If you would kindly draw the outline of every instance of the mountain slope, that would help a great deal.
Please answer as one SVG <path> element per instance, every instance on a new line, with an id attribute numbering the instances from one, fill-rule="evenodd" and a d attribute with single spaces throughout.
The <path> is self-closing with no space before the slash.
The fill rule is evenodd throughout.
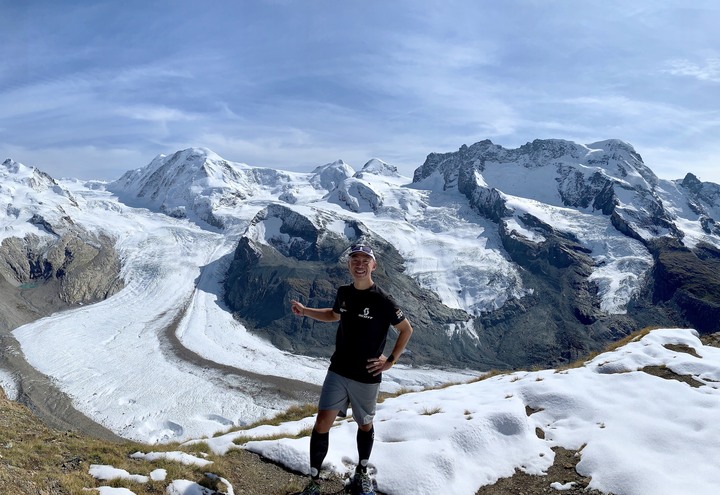
<path id="1" fill-rule="evenodd" d="M 718 388 L 720 356 L 718 349 L 702 345 L 694 330 L 661 329 L 637 333 L 620 345 L 578 365 L 560 370 L 519 371 L 492 375 L 478 381 L 389 398 L 378 406 L 372 464 L 377 467 L 376 479 L 380 490 L 389 494 L 434 493 L 441 487 L 448 493 L 461 495 L 527 493 L 553 493 L 557 490 L 580 495 L 591 490 L 619 495 L 672 495 L 683 493 L 710 495 L 717 491 L 716 467 L 706 461 L 720 450 L 720 429 L 712 414 L 720 403 Z M 208 442 L 215 452 L 225 452 L 232 438 L 258 438 L 244 444 L 246 448 L 296 470 L 307 473 L 308 436 L 292 437 L 294 433 L 312 424 L 312 417 L 269 428 L 229 433 Z M 354 468 L 347 452 L 353 452 L 357 427 L 350 421 L 340 421 L 332 428 L 330 448 L 324 464 L 329 472 L 344 473 Z M 532 479 L 550 472 L 559 448 L 576 452 L 563 480 Z M 276 435 L 268 441 L 261 437 L 267 434 Z M 495 489 L 485 486 L 497 483 Z"/>

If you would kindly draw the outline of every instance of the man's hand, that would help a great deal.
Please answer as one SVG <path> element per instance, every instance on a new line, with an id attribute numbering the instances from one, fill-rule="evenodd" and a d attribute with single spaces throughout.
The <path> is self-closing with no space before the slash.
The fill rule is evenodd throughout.
<path id="1" fill-rule="evenodd" d="M 366 367 L 368 371 L 374 376 L 378 375 L 384 371 L 386 371 L 391 368 L 393 363 L 387 361 L 387 356 L 382 355 L 377 358 L 372 358 L 368 359 L 368 363 Z"/>
<path id="2" fill-rule="evenodd" d="M 294 314 L 299 316 L 311 318 L 318 321 L 325 322 L 334 322 L 340 320 L 340 315 L 334 312 L 332 308 L 310 308 L 295 300 L 291 300 L 291 309 Z"/>
<path id="3" fill-rule="evenodd" d="M 291 300 L 291 309 L 293 313 L 299 316 L 305 316 L 305 306 L 299 302 L 295 300 Z"/>

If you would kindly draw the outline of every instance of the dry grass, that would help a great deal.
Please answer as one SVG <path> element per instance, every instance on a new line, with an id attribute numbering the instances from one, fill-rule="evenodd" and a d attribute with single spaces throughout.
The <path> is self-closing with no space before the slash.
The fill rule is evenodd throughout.
<path id="1" fill-rule="evenodd" d="M 240 427 L 234 427 L 216 434 L 215 436 L 221 436 L 229 433 L 247 430 L 263 425 L 277 426 L 281 424 L 293 421 L 297 421 L 314 415 L 317 411 L 316 408 L 316 404 L 304 404 L 292 406 L 284 411 L 277 414 L 276 416 L 256 422 L 252 424 Z"/>
<path id="2" fill-rule="evenodd" d="M 259 424 L 276 426 L 287 422 L 300 420 L 314 415 L 317 411 L 317 406 L 315 403 L 311 403 L 291 407 L 285 411 L 278 414 L 269 420 L 264 420 L 257 423 Z"/>
<path id="3" fill-rule="evenodd" d="M 443 412 L 442 408 L 438 406 L 430 408 L 424 408 L 420 414 L 423 415 L 427 415 L 429 416 Z"/>
<path id="4" fill-rule="evenodd" d="M 312 432 L 312 427 L 308 427 L 301 430 L 297 433 L 293 435 L 290 435 L 286 433 L 270 435 L 260 436 L 245 436 L 241 434 L 234 439 L 233 443 L 237 445 L 243 445 L 250 441 L 263 441 L 278 440 L 284 438 L 296 438 L 309 437 Z"/>
<path id="5" fill-rule="evenodd" d="M 237 493 L 264 495 L 286 494 L 289 490 L 299 490 L 306 481 L 305 475 L 290 472 L 242 449 L 234 449 L 223 455 L 213 455 L 207 443 L 198 443 L 188 446 L 176 444 L 148 445 L 127 441 L 115 443 L 71 433 L 49 429 L 24 406 L 8 400 L 0 388 L 0 494 L 39 495 L 86 495 L 101 486 L 129 489 L 137 495 L 164 495 L 171 480 L 188 480 L 221 493 L 228 491 L 224 484 L 218 481 L 217 476 L 228 479 Z M 92 464 L 106 465 L 125 470 L 130 474 L 147 476 L 153 471 L 164 468 L 167 472 L 166 480 L 143 483 L 126 480 L 97 480 L 88 473 Z M 129 457 L 137 451 L 148 452 L 180 451 L 210 460 L 212 464 L 203 467 L 186 465 L 169 460 L 148 461 Z M 276 423 L 308 416 L 310 409 L 303 406 L 289 410 L 273 419 Z M 341 480 L 328 480 L 328 486 L 337 489 L 342 485 Z M 309 430 L 299 434 L 309 435 Z M 206 472 L 216 476 L 207 476 Z"/>
<path id="6" fill-rule="evenodd" d="M 218 481 L 217 477 L 227 478 L 237 488 L 243 486 L 251 487 L 245 493 L 285 493 L 286 487 L 297 487 L 303 484 L 304 477 L 286 471 L 242 450 L 230 452 L 221 456 L 212 453 L 207 443 L 199 442 L 187 447 L 179 444 L 147 445 L 128 441 L 113 443 L 66 432 L 59 432 L 47 428 L 22 405 L 6 400 L 0 389 L 0 493 L 71 495 L 78 494 L 87 495 L 87 490 L 103 486 L 128 489 L 137 495 L 166 494 L 167 485 L 173 480 L 189 480 L 213 490 L 225 491 L 224 485 Z M 110 466 L 126 471 L 130 474 L 148 476 L 153 470 L 162 469 L 167 471 L 166 480 L 143 483 L 127 480 L 97 480 L 88 473 L 93 464 Z M 182 451 L 212 461 L 210 466 L 189 466 L 169 460 L 148 461 L 130 458 L 137 451 L 146 452 Z M 275 425 L 312 416 L 315 412 L 315 404 L 292 407 L 270 419 L 242 428 L 247 429 L 263 424 Z M 309 436 L 312 428 L 306 428 L 298 433 L 296 437 Z M 240 435 L 234 443 L 241 444 L 251 439 Z M 273 439 L 269 436 L 261 439 Z M 214 476 L 207 476 L 208 471 Z"/>
<path id="7" fill-rule="evenodd" d="M 88 474 L 92 464 L 107 465 L 126 470 L 131 474 L 146 475 L 156 469 L 167 469 L 167 479 L 185 479 L 192 480 L 213 489 L 216 482 L 205 477 L 207 469 L 166 461 L 149 462 L 130 458 L 130 454 L 139 451 L 174 451 L 181 450 L 191 453 L 197 453 L 197 445 L 190 449 L 182 448 L 177 445 L 148 446 L 132 442 L 113 443 L 66 432 L 61 432 L 49 429 L 30 413 L 23 405 L 7 400 L 0 389 L 0 493 L 14 493 L 70 495 L 88 493 L 85 489 L 99 486 L 124 487 L 130 488 L 138 495 L 144 495 L 164 493 L 166 482 L 152 482 L 145 484 L 123 481 L 99 481 Z"/>

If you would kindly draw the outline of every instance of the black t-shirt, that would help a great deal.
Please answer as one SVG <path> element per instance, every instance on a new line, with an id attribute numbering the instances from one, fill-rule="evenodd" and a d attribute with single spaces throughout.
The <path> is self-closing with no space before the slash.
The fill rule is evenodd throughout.
<path id="1" fill-rule="evenodd" d="M 331 359 L 330 370 L 344 377 L 365 383 L 379 383 L 382 375 L 374 376 L 366 369 L 368 359 L 378 357 L 383 353 L 389 326 L 398 324 L 405 319 L 395 300 L 387 293 L 375 285 L 365 290 L 358 290 L 352 284 L 339 287 L 333 308 L 334 312 L 341 315 L 336 337 L 336 349 Z"/>

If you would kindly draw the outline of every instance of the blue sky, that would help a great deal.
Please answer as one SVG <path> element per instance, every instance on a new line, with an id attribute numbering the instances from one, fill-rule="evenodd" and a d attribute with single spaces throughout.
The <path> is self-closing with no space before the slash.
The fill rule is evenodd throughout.
<path id="1" fill-rule="evenodd" d="M 228 160 L 288 170 L 307 171 L 341 158 L 358 170 L 369 158 L 378 157 L 410 176 L 430 152 L 451 152 L 486 138 L 511 149 L 538 138 L 560 138 L 586 144 L 615 137 L 633 145 L 660 178 L 677 179 L 692 171 L 704 181 L 720 182 L 720 2 L 712 1 L 452 0 L 310 0 L 118 1 L 0 0 L 3 31 L 0 46 L 0 160 L 10 158 L 60 177 L 112 179 L 150 162 L 156 156 L 195 146 L 208 147 Z"/>

